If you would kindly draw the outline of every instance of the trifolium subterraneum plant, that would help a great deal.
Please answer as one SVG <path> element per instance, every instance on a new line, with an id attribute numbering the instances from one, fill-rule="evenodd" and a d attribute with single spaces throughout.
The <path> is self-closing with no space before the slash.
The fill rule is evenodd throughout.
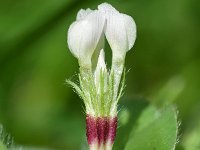
<path id="1" fill-rule="evenodd" d="M 71 52 L 78 60 L 80 68 L 79 79 L 79 85 L 69 80 L 66 82 L 71 85 L 84 102 L 86 115 L 86 134 L 90 150 L 111 150 L 113 145 L 116 134 L 117 122 L 117 108 L 118 102 L 123 92 L 125 76 L 124 66 L 126 53 L 133 47 L 136 37 L 136 26 L 132 17 L 119 12 L 107 2 L 99 5 L 97 10 L 85 9 L 87 10 L 82 9 L 77 13 L 76 21 L 71 24 L 68 30 L 68 45 Z M 108 42 L 112 51 L 112 63 L 111 68 L 106 67 L 105 56 L 106 50 L 104 50 L 104 42 L 105 38 Z"/>

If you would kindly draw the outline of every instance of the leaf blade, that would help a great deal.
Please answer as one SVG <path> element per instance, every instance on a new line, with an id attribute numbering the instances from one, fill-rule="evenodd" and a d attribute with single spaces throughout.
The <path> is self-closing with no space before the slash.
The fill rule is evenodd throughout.
<path id="1" fill-rule="evenodd" d="M 140 150 L 138 149 L 145 150 L 174 150 L 175 148 L 178 130 L 177 127 L 177 119 L 176 112 L 173 106 L 170 106 L 162 110 L 158 110 L 153 106 L 149 106 L 143 113 L 140 118 L 138 122 L 139 123 L 138 127 L 134 128 L 132 132 L 129 140 L 126 145 L 125 150 Z M 149 120 L 146 119 L 148 118 Z"/>

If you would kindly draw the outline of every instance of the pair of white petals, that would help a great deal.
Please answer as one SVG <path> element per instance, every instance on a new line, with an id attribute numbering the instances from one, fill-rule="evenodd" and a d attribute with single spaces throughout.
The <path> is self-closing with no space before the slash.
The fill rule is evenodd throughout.
<path id="1" fill-rule="evenodd" d="M 110 4 L 104 3 L 98 6 L 98 10 L 92 10 L 88 9 L 84 10 L 82 9 L 78 12 L 76 20 L 74 23 L 72 23 L 68 31 L 68 42 L 69 48 L 71 52 L 79 61 L 80 65 L 91 65 L 91 59 L 95 51 L 103 51 L 104 43 L 104 34 L 112 50 L 113 56 L 113 60 L 117 60 L 124 59 L 126 52 L 132 48 L 134 44 L 136 37 L 136 26 L 133 18 L 125 14 L 120 13 L 114 8 Z M 98 60 L 101 65 L 100 66 L 104 68 L 105 64 L 104 59 L 104 52 L 101 52 L 99 58 L 104 60 Z"/>

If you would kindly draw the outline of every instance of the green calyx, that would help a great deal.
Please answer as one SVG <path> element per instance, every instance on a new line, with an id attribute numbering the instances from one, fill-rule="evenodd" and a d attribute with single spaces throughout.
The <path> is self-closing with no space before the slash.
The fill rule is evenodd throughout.
<path id="1" fill-rule="evenodd" d="M 123 90 L 125 86 L 125 68 L 123 72 L 123 73 L 119 90 L 117 89 L 118 93 L 115 93 L 116 89 L 115 88 L 115 74 L 113 70 L 109 72 L 106 71 L 101 69 L 100 72 L 98 83 L 95 79 L 95 75 L 89 70 L 81 69 L 80 67 L 79 81 L 79 85 L 74 82 L 70 80 L 66 80 L 66 83 L 73 87 L 75 91 L 80 97 L 83 101 L 85 105 L 85 108 L 86 114 L 89 114 L 93 116 L 100 117 L 108 117 L 106 116 L 115 117 L 117 114 L 117 104 L 119 100 L 123 94 Z"/>

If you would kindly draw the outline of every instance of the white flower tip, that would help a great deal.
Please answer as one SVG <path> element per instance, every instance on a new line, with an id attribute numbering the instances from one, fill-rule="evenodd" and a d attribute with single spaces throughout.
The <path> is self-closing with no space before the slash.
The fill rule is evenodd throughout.
<path id="1" fill-rule="evenodd" d="M 80 9 L 78 13 L 77 14 L 76 20 L 80 20 L 83 19 L 91 13 L 94 11 L 88 8 L 86 10 L 84 9 Z"/>
<path id="2" fill-rule="evenodd" d="M 104 13 L 116 13 L 117 12 L 118 14 L 118 11 L 111 5 L 105 2 L 106 3 L 103 3 L 99 5 L 98 6 L 98 10 L 99 10 Z"/>

